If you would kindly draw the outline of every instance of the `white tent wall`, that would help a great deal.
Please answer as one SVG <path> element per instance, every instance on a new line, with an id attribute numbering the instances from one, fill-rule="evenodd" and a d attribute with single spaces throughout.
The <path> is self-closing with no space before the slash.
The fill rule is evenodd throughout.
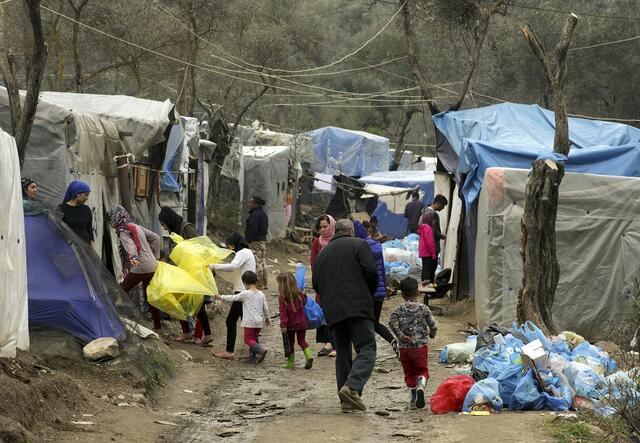
<path id="1" fill-rule="evenodd" d="M 440 194 L 444 195 L 450 202 L 440 214 L 440 223 L 441 231 L 448 235 L 448 227 L 450 223 L 450 215 L 452 211 L 453 204 L 451 196 L 453 195 L 458 196 L 451 193 L 452 189 L 453 183 L 449 174 L 441 172 L 434 172 L 434 196 Z M 444 262 L 446 250 L 445 240 L 441 241 L 441 261 Z M 450 237 L 446 236 L 448 240 Z"/>
<path id="2" fill-rule="evenodd" d="M 285 214 L 285 199 L 287 186 L 290 151 L 288 146 L 244 146 L 243 151 L 244 181 L 244 196 L 245 200 L 252 196 L 259 196 L 266 201 L 265 210 L 269 218 L 269 225 L 268 240 L 284 237 L 286 233 Z M 246 219 L 247 212 L 245 210 L 243 219 Z"/>
<path id="3" fill-rule="evenodd" d="M 442 250 L 441 266 L 443 269 L 448 268 L 460 272 L 458 260 L 460 245 L 458 241 L 459 237 L 460 220 L 463 202 L 458 196 L 458 186 L 456 185 L 453 190 L 452 197 L 449 203 L 450 211 L 450 216 L 448 221 L 448 225 L 445 232 L 447 237 Z M 441 225 L 441 228 L 444 232 L 444 228 Z M 441 222 L 445 217 L 441 217 Z"/>
<path id="4" fill-rule="evenodd" d="M 13 137 L 0 129 L 0 206 L 2 210 L 0 214 L 0 357 L 15 357 L 16 349 L 28 350 L 29 346 L 26 250 L 20 171 L 17 149 Z"/>
<path id="5" fill-rule="evenodd" d="M 625 308 L 628 296 L 632 291 L 631 278 L 640 272 L 640 202 L 635 196 L 640 195 L 640 179 L 586 174 L 565 174 L 560 189 L 556 234 L 558 259 L 560 266 L 560 278 L 552 311 L 554 324 L 559 330 L 571 330 L 596 340 L 605 336 L 607 322 L 614 321 Z M 478 223 L 475 262 L 475 305 L 477 322 L 482 327 L 494 321 L 505 326 L 516 320 L 517 295 L 522 285 L 522 260 L 520 254 L 520 222 L 523 212 L 524 190 L 529 171 L 503 168 L 491 168 L 486 172 L 478 206 Z"/>

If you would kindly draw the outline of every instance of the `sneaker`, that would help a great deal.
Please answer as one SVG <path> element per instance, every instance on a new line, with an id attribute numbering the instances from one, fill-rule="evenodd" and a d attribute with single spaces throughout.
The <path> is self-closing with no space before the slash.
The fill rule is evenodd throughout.
<path id="1" fill-rule="evenodd" d="M 336 357 L 337 353 L 335 352 L 337 351 L 332 349 L 329 353 L 328 356 L 331 357 Z"/>
<path id="2" fill-rule="evenodd" d="M 324 356 L 328 356 L 330 354 L 331 350 L 323 347 L 318 353 L 317 352 L 318 357 Z"/>
<path id="3" fill-rule="evenodd" d="M 416 397 L 415 406 L 420 409 L 424 408 L 426 404 L 425 399 L 425 393 L 426 381 L 425 377 L 421 376 L 417 379 L 416 393 Z"/>
<path id="4" fill-rule="evenodd" d="M 341 401 L 341 412 L 344 413 L 351 413 L 355 412 L 360 411 L 359 409 L 354 407 L 347 403 Z"/>
<path id="5" fill-rule="evenodd" d="M 362 401 L 360 396 L 357 391 L 352 389 L 346 385 L 345 385 L 339 390 L 338 395 L 341 401 L 348 404 L 356 409 L 361 411 L 365 411 L 366 407 Z"/>
<path id="6" fill-rule="evenodd" d="M 399 358 L 398 342 L 397 339 L 393 339 L 390 344 L 391 344 L 392 348 L 395 353 L 397 358 Z"/>
<path id="7" fill-rule="evenodd" d="M 263 349 L 256 353 L 255 363 L 258 364 L 262 362 L 266 356 L 267 350 L 266 350 Z"/>
<path id="8" fill-rule="evenodd" d="M 409 410 L 413 410 L 416 409 L 416 399 L 417 397 L 416 392 L 416 388 L 410 388 L 409 391 L 409 397 L 410 401 L 409 406 Z"/>

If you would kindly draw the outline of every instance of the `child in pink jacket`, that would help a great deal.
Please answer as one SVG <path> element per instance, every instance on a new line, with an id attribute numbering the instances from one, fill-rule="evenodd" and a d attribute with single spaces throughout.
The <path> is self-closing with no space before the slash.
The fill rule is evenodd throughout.
<path id="1" fill-rule="evenodd" d="M 288 350 L 287 361 L 284 367 L 288 369 L 294 369 L 295 365 L 294 350 L 295 339 L 303 351 L 306 360 L 305 369 L 311 369 L 313 362 L 313 354 L 306 341 L 305 336 L 308 324 L 304 309 L 308 297 L 303 293 L 299 291 L 295 277 L 291 272 L 286 272 L 278 274 L 277 278 L 279 294 L 279 305 L 280 325 L 284 340 L 286 336 L 285 345 L 288 344 Z"/>
<path id="2" fill-rule="evenodd" d="M 427 224 L 420 224 L 418 228 L 419 242 L 418 252 L 422 262 L 422 270 L 421 275 L 422 285 L 425 286 L 429 283 L 433 283 L 435 278 L 435 273 L 437 266 L 437 256 L 435 238 L 433 230 L 431 226 Z"/>

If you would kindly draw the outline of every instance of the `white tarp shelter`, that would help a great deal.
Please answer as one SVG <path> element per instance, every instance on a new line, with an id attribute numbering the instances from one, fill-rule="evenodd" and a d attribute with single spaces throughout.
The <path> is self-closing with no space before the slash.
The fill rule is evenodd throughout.
<path id="1" fill-rule="evenodd" d="M 243 146 L 243 162 L 244 176 L 243 193 L 245 201 L 254 196 L 258 196 L 266 201 L 264 208 L 269 220 L 268 240 L 285 237 L 286 232 L 285 207 L 289 170 L 290 150 L 288 146 Z M 245 209 L 243 220 L 246 220 L 247 213 Z"/>
<path id="2" fill-rule="evenodd" d="M 624 309 L 633 290 L 632 277 L 640 272 L 640 178 L 571 173 L 567 173 L 561 183 L 556 228 L 557 251 L 560 268 L 560 278 L 552 310 L 555 326 L 560 330 L 572 330 L 591 339 L 602 338 L 606 333 L 607 322 L 614 321 Z M 481 328 L 493 322 L 506 326 L 516 319 L 517 296 L 522 284 L 522 259 L 520 253 L 520 223 L 523 213 L 525 185 L 530 171 L 504 168 L 490 168 L 486 171 L 479 201 L 475 261 L 475 306 L 477 320 Z"/>
<path id="3" fill-rule="evenodd" d="M 0 129 L 0 206 L 2 210 L 0 214 L 0 357 L 15 357 L 16 349 L 28 350 L 29 345 L 26 249 L 20 171 L 17 149 L 13 137 Z"/>

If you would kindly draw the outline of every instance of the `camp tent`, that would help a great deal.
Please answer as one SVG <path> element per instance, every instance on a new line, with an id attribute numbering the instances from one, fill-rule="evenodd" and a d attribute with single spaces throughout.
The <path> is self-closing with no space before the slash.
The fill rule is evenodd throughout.
<path id="1" fill-rule="evenodd" d="M 389 162 L 389 142 L 387 138 L 360 131 L 356 131 L 333 127 L 325 127 L 306 133 L 311 137 L 313 154 L 313 172 L 332 175 L 343 174 L 349 176 L 363 176 L 375 172 L 388 170 Z"/>
<path id="2" fill-rule="evenodd" d="M 114 301 L 126 304 L 126 297 L 113 277 L 104 266 L 99 258 L 86 242 L 78 237 L 52 213 L 24 216 L 26 243 L 27 268 L 29 299 L 29 326 L 59 329 L 70 334 L 84 343 L 102 337 L 125 338 L 125 330 L 114 307 Z"/>
<path id="3" fill-rule="evenodd" d="M 269 219 L 268 239 L 283 238 L 286 232 L 285 213 L 285 201 L 289 172 L 290 151 L 288 146 L 243 146 L 243 155 L 244 183 L 243 185 L 245 200 L 253 196 L 258 196 L 266 201 L 264 209 Z M 249 215 L 245 212 L 244 220 Z"/>
<path id="4" fill-rule="evenodd" d="M 478 199 L 482 191 L 486 172 L 491 167 L 530 169 L 532 161 L 541 156 L 548 155 L 552 150 L 555 131 L 554 113 L 534 105 L 504 103 L 482 108 L 442 113 L 433 117 L 438 133 L 438 145 L 437 150 L 439 165 L 455 178 L 455 182 L 444 183 L 436 178 L 436 189 L 446 189 L 451 203 L 444 257 L 445 267 L 453 260 L 459 276 L 457 283 L 458 294 L 473 294 L 478 288 L 474 278 L 484 278 L 477 267 L 476 241 L 483 240 L 485 233 L 479 227 L 480 219 L 485 216 L 478 210 Z M 569 117 L 569 136 L 571 148 L 565 167 L 565 171 L 581 174 L 595 174 L 609 176 L 632 177 L 640 176 L 640 129 L 621 124 Z M 581 253 L 590 254 L 589 244 L 583 243 Z M 516 293 L 520 287 L 520 282 L 512 288 Z M 571 285 L 579 286 L 579 282 L 572 280 Z M 629 198 L 620 195 L 625 203 Z M 464 222 L 463 227 L 459 222 L 463 216 Z M 464 229 L 458 236 L 458 228 Z"/>
<path id="5" fill-rule="evenodd" d="M 571 330 L 592 339 L 605 338 L 607 321 L 614 321 L 625 309 L 633 292 L 632 277 L 640 272 L 640 199 L 633 197 L 640 195 L 640 178 L 620 177 L 575 173 L 567 173 L 561 183 L 556 228 L 557 255 L 560 268 L 560 278 L 552 311 L 553 320 L 558 330 Z M 522 285 L 522 259 L 520 253 L 520 221 L 523 214 L 525 186 L 529 170 L 502 168 L 490 168 L 486 170 L 478 205 L 478 230 L 475 260 L 476 273 L 475 284 L 475 306 L 477 319 L 481 327 L 494 322 L 508 327 L 516 318 L 517 293 Z"/>
<path id="6" fill-rule="evenodd" d="M 379 172 L 362 177 L 358 180 L 364 183 L 382 185 L 413 190 L 419 188 L 421 199 L 426 208 L 433 201 L 434 193 L 434 177 L 433 173 L 425 171 L 416 171 L 406 170 L 404 171 L 391 171 Z M 404 217 L 404 210 L 406 205 L 410 200 L 409 193 L 404 193 L 399 201 L 394 200 L 392 205 L 383 198 L 379 198 L 376 210 L 370 215 L 378 217 L 378 226 L 381 232 L 394 238 L 403 238 L 407 233 L 407 221 Z"/>
<path id="7" fill-rule="evenodd" d="M 0 214 L 0 357 L 15 357 L 16 349 L 27 350 L 29 346 L 28 316 L 27 301 L 27 270 L 24 225 L 20 176 L 20 169 L 17 150 L 14 139 L 4 131 L 0 130 L 0 205 L 1 209 Z"/>

